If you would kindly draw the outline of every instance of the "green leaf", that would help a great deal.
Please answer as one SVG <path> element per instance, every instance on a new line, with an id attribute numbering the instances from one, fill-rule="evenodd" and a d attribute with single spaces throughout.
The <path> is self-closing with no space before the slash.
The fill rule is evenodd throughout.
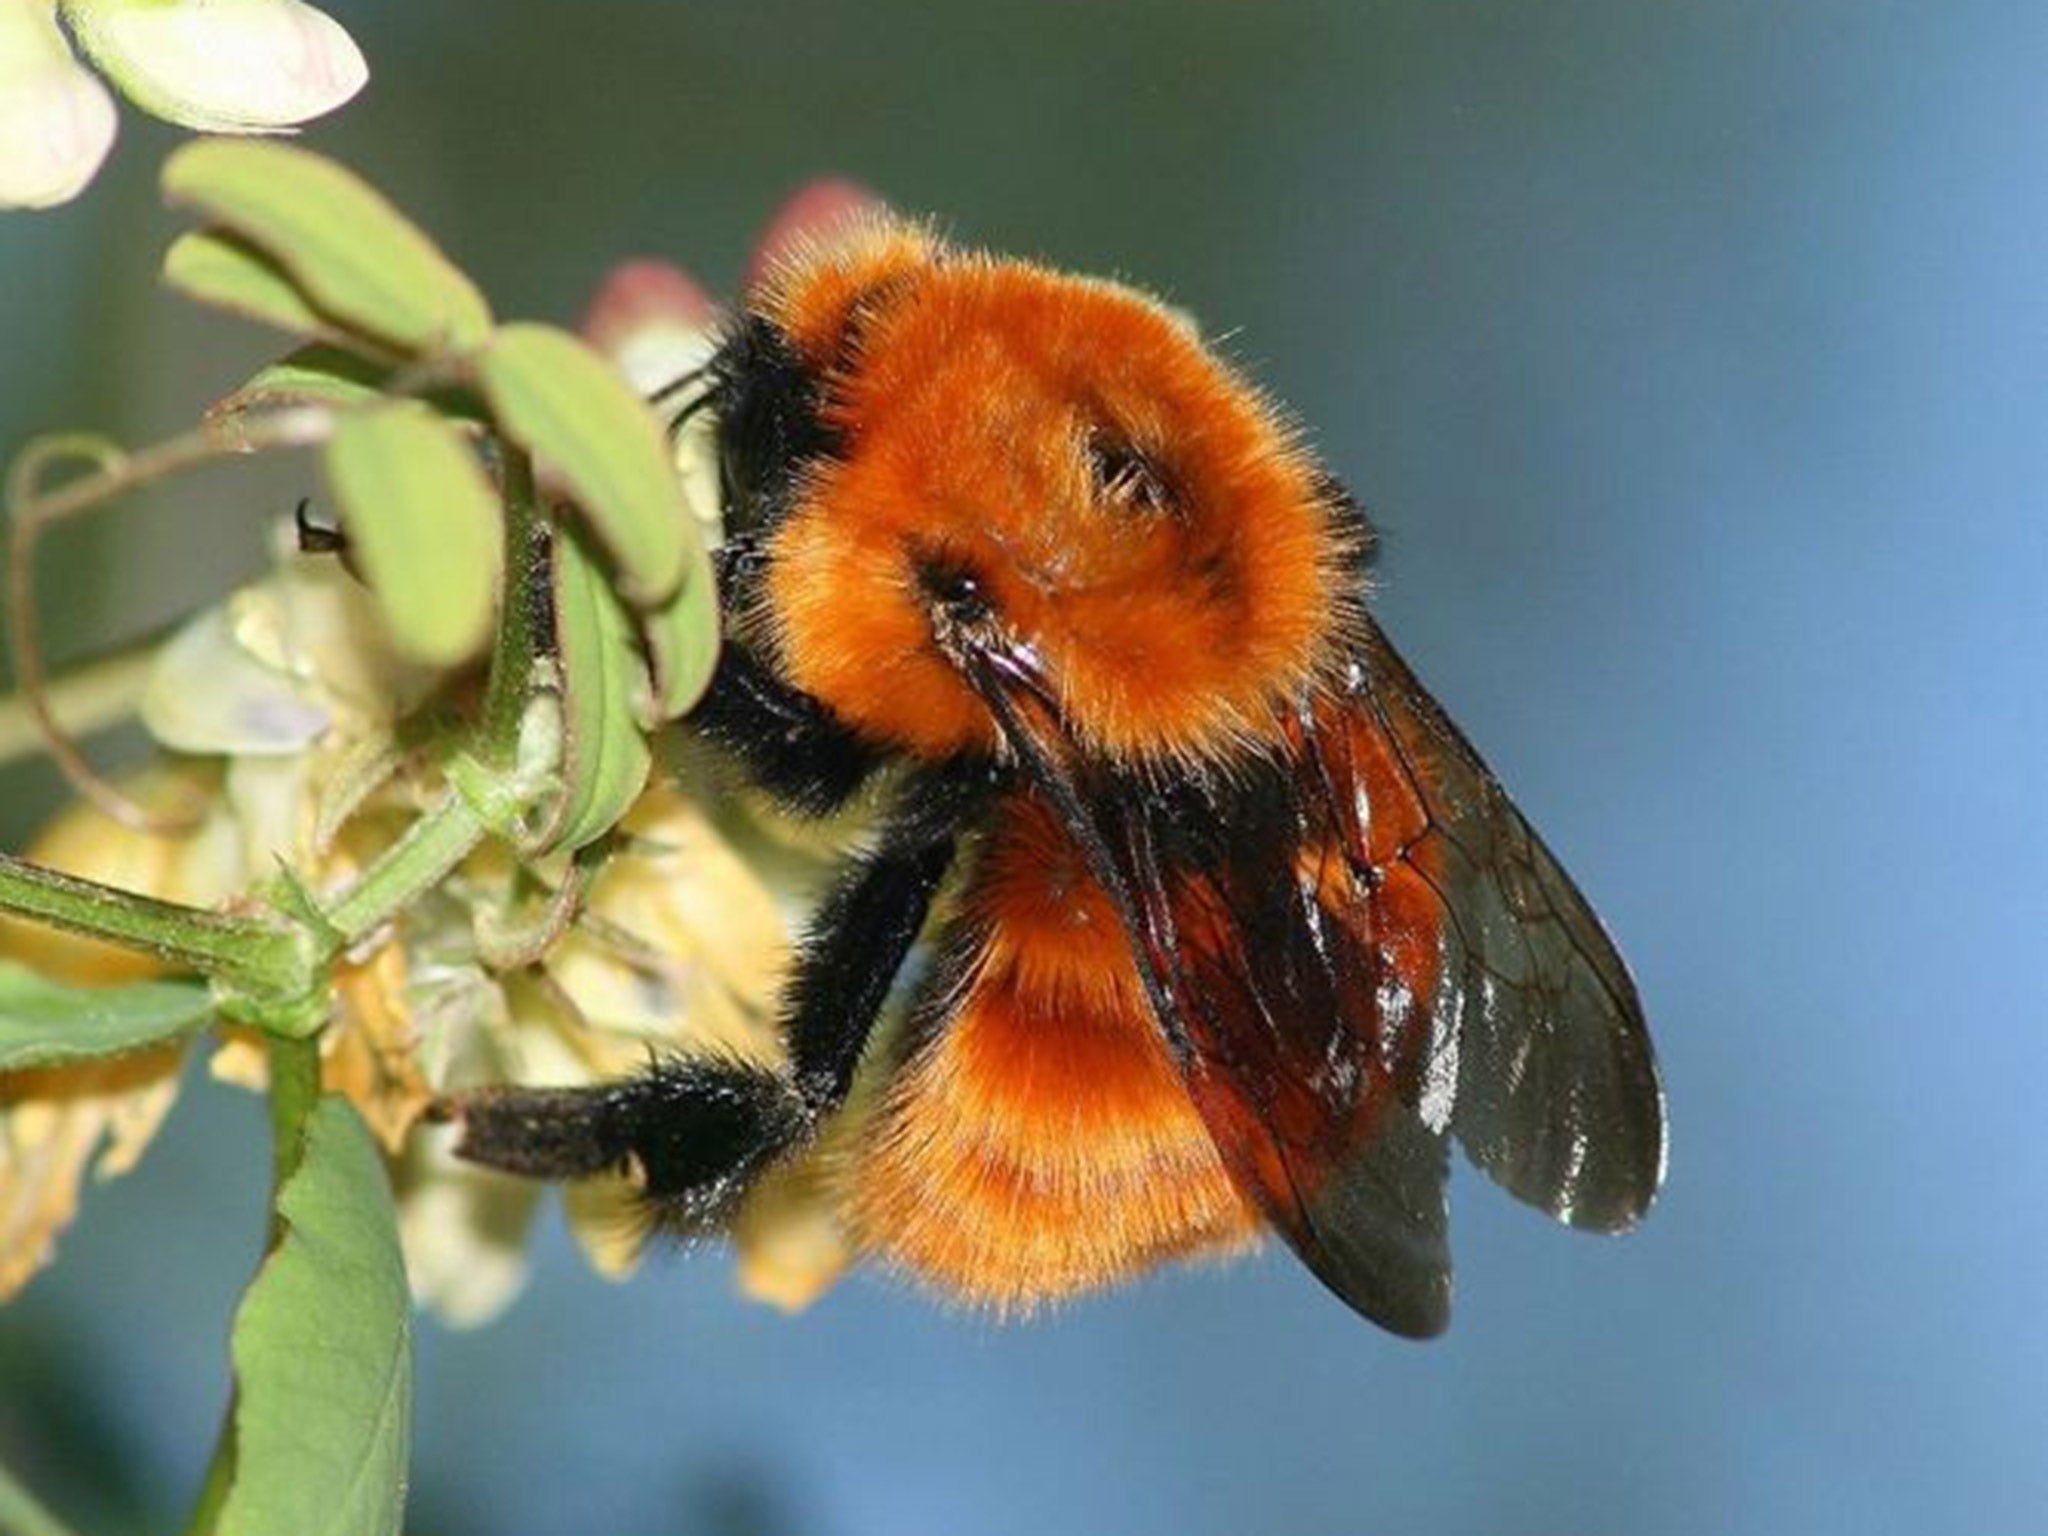
<path id="1" fill-rule="evenodd" d="M 542 834 L 545 851 L 582 848 L 613 826 L 638 798 L 651 768 L 651 754 L 640 729 L 636 707 L 649 693 L 646 666 L 623 606 L 574 530 L 565 530 L 555 542 L 556 633 L 564 708 L 563 796 Z"/>
<path id="2" fill-rule="evenodd" d="M 388 366 L 341 346 L 314 342 L 262 368 L 240 387 L 211 407 L 207 413 L 209 421 L 244 412 L 309 405 L 345 408 L 369 403 L 379 398 L 392 371 Z"/>
<path id="3" fill-rule="evenodd" d="M 228 227 L 287 274 L 311 308 L 336 325 L 410 354 L 466 349 L 480 343 L 490 331 L 491 315 L 480 293 L 429 239 L 378 193 L 332 160 L 300 148 L 270 140 L 212 139 L 185 145 L 167 160 L 161 182 L 169 201 L 195 207 L 207 218 Z"/>
<path id="4" fill-rule="evenodd" d="M 212 229 L 184 233 L 166 250 L 161 273 L 166 285 L 192 299 L 293 334 L 316 337 L 337 332 L 338 326 L 314 309 L 280 267 L 260 251 L 228 231 Z"/>
<path id="5" fill-rule="evenodd" d="M 248 424 L 276 411 L 309 407 L 343 410 L 382 399 L 382 385 L 391 375 L 390 367 L 345 347 L 314 342 L 259 370 L 242 387 L 208 407 L 205 417 L 207 428 L 229 443 L 246 445 Z"/>
<path id="6" fill-rule="evenodd" d="M 645 703 L 642 723 L 650 728 L 685 714 L 702 696 L 709 685 L 718 660 L 720 636 L 716 581 L 710 556 L 700 541 L 693 540 L 692 558 L 684 585 L 676 597 L 643 618 L 642 626 L 651 664 L 653 693 Z"/>
<path id="7" fill-rule="evenodd" d="M 205 1023 L 213 1009 L 209 988 L 199 981 L 165 981 L 104 988 L 78 988 L 56 984 L 18 963 L 0 962 L 0 1071 L 53 1065 L 134 1051 L 177 1039 Z"/>
<path id="8" fill-rule="evenodd" d="M 265 1260 L 237 1312 L 232 1344 L 236 1383 L 234 1479 L 215 1536 L 398 1536 L 402 1524 L 412 1405 L 411 1312 L 389 1184 L 377 1148 L 353 1108 L 332 1094 L 320 1100 L 308 1123 L 303 1157 L 278 1194 L 281 1239 Z"/>
<path id="9" fill-rule="evenodd" d="M 636 607 L 656 608 L 678 591 L 699 535 L 687 516 L 659 422 L 625 378 L 604 358 L 568 332 L 524 322 L 500 328 L 479 361 L 482 386 L 505 434 L 533 454 L 539 474 L 575 502 L 617 567 L 620 590 Z"/>
<path id="10" fill-rule="evenodd" d="M 503 559 L 499 500 L 462 431 L 428 407 L 409 401 L 349 413 L 337 426 L 326 448 L 326 472 L 357 560 L 382 609 L 398 650 L 435 667 L 458 664 L 479 652 L 489 636 Z"/>

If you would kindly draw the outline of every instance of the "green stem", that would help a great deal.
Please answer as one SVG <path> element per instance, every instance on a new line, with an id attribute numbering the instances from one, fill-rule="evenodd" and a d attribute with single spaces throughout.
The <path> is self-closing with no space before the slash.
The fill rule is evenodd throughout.
<path id="1" fill-rule="evenodd" d="M 0 854 L 0 910 L 151 954 L 201 972 L 249 994 L 292 994 L 303 990 L 306 959 L 292 931 L 261 920 L 230 916 L 157 899 L 42 867 L 10 855 Z"/>
<path id="2" fill-rule="evenodd" d="M 438 806 L 415 821 L 323 915 L 345 948 L 359 942 L 455 869 L 482 840 L 489 828 L 478 807 L 462 794 L 451 792 Z"/>
<path id="3" fill-rule="evenodd" d="M 356 944 L 455 869 L 491 831 L 511 834 L 541 792 L 554 763 L 530 764 L 522 749 L 530 732 L 537 663 L 548 596 L 549 532 L 539 504 L 531 460 L 525 453 L 507 449 L 501 472 L 505 518 L 505 571 L 503 593 L 480 723 L 469 752 L 455 755 L 446 764 L 452 791 L 441 804 L 418 820 L 322 916 L 345 946 Z"/>
<path id="4" fill-rule="evenodd" d="M 540 641 L 542 615 L 538 608 L 551 590 L 545 569 L 549 556 L 547 527 L 539 509 L 531 461 L 525 453 L 507 451 L 502 472 L 505 519 L 505 570 L 502 603 L 481 723 L 480 756 L 497 766 L 510 767 L 515 760 L 523 717 L 533 690 L 533 672 Z"/>
<path id="5" fill-rule="evenodd" d="M 519 971 L 538 962 L 562 936 L 581 909 L 593 874 L 607 853 L 606 838 L 577 851 L 559 885 L 546 892 L 537 912 L 527 915 L 516 910 L 517 891 L 508 894 L 503 912 L 479 905 L 474 914 L 473 927 L 481 960 L 494 971 Z"/>
<path id="6" fill-rule="evenodd" d="M 0 1531 L 9 1536 L 73 1536 L 68 1528 L 20 1484 L 4 1466 L 0 1466 Z"/>

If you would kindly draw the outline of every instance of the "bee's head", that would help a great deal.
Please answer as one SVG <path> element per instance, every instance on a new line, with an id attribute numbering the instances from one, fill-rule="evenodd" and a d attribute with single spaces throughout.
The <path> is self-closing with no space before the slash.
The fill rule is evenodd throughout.
<path id="1" fill-rule="evenodd" d="M 1327 663 L 1336 629 L 1354 602 L 1358 533 L 1321 492 L 1315 467 L 1261 397 L 1209 353 L 1182 317 L 1122 286 L 950 250 L 901 225 L 882 225 L 785 267 L 735 337 L 725 379 L 728 479 L 742 528 L 751 521 L 766 559 L 749 625 L 759 625 L 786 676 L 869 737 L 927 756 L 996 745 L 1004 734 L 992 689 L 1043 713 L 1079 751 L 1120 761 L 1217 759 L 1272 730 L 1273 704 L 1299 690 Z M 764 358 L 783 372 L 771 389 Z"/>

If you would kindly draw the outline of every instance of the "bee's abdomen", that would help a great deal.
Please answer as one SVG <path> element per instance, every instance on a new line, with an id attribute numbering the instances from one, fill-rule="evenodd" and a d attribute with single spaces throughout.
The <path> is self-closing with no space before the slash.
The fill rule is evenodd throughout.
<path id="1" fill-rule="evenodd" d="M 1027 807 L 992 841 L 972 879 L 960 920 L 976 938 L 950 1009 L 927 1021 L 866 1137 L 852 1181 L 854 1224 L 862 1244 L 877 1256 L 962 1301 L 1012 1312 L 1129 1277 L 1167 1259 L 1246 1245 L 1258 1220 L 1235 1190 L 1152 1020 L 1115 914 L 1050 819 Z"/>

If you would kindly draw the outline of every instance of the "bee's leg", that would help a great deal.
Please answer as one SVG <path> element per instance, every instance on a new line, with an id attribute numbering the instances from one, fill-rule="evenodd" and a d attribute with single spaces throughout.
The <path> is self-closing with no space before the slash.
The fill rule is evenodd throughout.
<path id="1" fill-rule="evenodd" d="M 843 806 L 880 767 L 881 754 L 830 714 L 819 702 L 777 677 L 744 642 L 727 639 L 710 689 L 688 717 L 691 726 L 734 756 L 744 767 L 750 780 L 792 810 L 805 815 L 827 815 Z"/>
<path id="2" fill-rule="evenodd" d="M 937 824 L 928 806 L 913 806 L 892 821 L 876 851 L 855 863 L 827 898 L 810 925 L 781 1006 L 789 1059 L 788 1072 L 721 1057 L 664 1058 L 633 1078 L 582 1088 L 494 1088 L 460 1096 L 445 1107 L 462 1128 L 457 1153 L 472 1161 L 532 1177 L 562 1179 L 626 1168 L 639 1177 L 658 1224 L 692 1230 L 719 1221 L 760 1171 L 813 1136 L 822 1118 L 844 1102 L 872 1027 L 954 855 L 954 823 Z"/>

